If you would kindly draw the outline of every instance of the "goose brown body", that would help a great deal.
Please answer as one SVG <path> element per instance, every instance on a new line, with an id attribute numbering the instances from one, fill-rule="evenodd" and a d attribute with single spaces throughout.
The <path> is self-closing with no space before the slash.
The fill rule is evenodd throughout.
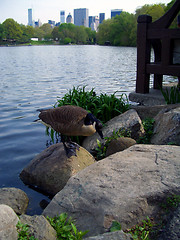
<path id="1" fill-rule="evenodd" d="M 41 110 L 39 117 L 45 124 L 46 125 L 51 127 L 52 128 L 56 131 L 64 135 L 71 136 L 89 136 L 93 135 L 96 131 L 95 126 L 93 125 L 86 125 L 85 126 L 84 121 L 88 113 L 86 110 L 80 107 L 76 106 L 68 105 L 67 105 L 59 107 L 53 109 Z"/>

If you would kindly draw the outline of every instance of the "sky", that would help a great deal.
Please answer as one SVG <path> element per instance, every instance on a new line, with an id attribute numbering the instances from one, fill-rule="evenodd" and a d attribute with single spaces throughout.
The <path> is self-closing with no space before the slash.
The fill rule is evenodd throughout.
<path id="1" fill-rule="evenodd" d="M 70 12 L 73 17 L 73 9 L 80 8 L 89 8 L 89 16 L 99 16 L 99 13 L 105 13 L 105 19 L 110 19 L 111 9 L 122 9 L 127 12 L 134 13 L 137 8 L 142 6 L 146 4 L 151 4 L 162 3 L 167 4 L 172 0 L 0 0 L 0 23 L 2 23 L 8 18 L 12 18 L 20 24 L 28 25 L 28 8 L 32 8 L 33 16 L 33 20 L 38 21 L 39 18 L 42 23 L 46 23 L 50 20 L 54 20 L 56 22 L 60 22 L 60 10 L 65 10 L 66 17 Z"/>

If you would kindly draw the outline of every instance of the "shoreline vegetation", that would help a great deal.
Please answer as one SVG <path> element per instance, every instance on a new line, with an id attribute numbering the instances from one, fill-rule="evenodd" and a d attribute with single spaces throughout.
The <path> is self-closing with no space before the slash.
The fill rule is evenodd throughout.
<path id="1" fill-rule="evenodd" d="M 71 23 L 64 23 L 59 26 L 52 27 L 50 24 L 46 23 L 39 27 L 26 26 L 22 24 L 17 23 L 14 19 L 10 18 L 6 19 L 3 23 L 0 23 L 0 46 L 9 46 L 13 45 L 17 46 L 22 45 L 24 46 L 29 45 L 67 45 L 72 44 L 79 45 L 92 45 L 99 44 L 97 45 L 118 46 L 129 46 L 136 47 L 137 19 L 139 15 L 146 14 L 152 16 L 152 21 L 155 21 L 165 14 L 171 7 L 174 4 L 175 0 L 171 0 L 167 5 L 163 4 L 146 4 L 139 8 L 137 8 L 134 14 L 132 14 L 123 11 L 121 14 L 116 16 L 111 19 L 104 20 L 99 26 L 97 32 L 93 31 L 89 28 L 82 26 L 77 26 Z M 170 27 L 173 28 L 177 28 L 177 21 L 176 18 Z M 31 38 L 35 38 L 39 41 L 32 41 Z"/>

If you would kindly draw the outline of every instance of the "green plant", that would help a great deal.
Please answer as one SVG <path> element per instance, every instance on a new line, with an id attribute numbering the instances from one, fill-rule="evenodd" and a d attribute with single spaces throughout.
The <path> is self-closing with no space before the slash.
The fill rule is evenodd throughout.
<path id="1" fill-rule="evenodd" d="M 150 143 L 151 138 L 153 134 L 153 129 L 155 120 L 151 118 L 147 118 L 143 120 L 142 119 L 142 123 L 145 131 L 145 134 L 137 140 L 137 143 L 147 144 Z"/>
<path id="2" fill-rule="evenodd" d="M 171 104 L 180 103 L 180 91 L 178 86 L 174 86 L 170 88 L 170 90 L 169 92 L 167 88 L 163 90 L 161 87 L 161 90 L 162 94 L 167 104 Z"/>
<path id="3" fill-rule="evenodd" d="M 98 119 L 103 123 L 107 122 L 107 121 L 116 116 L 128 110 L 129 109 L 129 105 L 127 96 L 122 94 L 119 99 L 114 95 L 118 92 L 116 92 L 110 95 L 104 94 L 101 93 L 98 97 L 95 92 L 93 87 L 90 91 L 86 91 L 86 86 L 81 87 L 77 86 L 79 87 L 74 87 L 67 92 L 64 96 L 55 103 L 54 107 L 59 107 L 65 105 L 75 105 L 81 107 L 94 114 L 94 116 Z M 51 129 L 51 131 L 48 127 L 46 130 L 46 134 L 51 137 L 52 142 L 54 143 L 54 140 L 57 139 L 58 133 Z M 72 141 L 78 142 L 76 143 L 81 144 L 83 138 L 81 137 L 73 137 Z"/>
<path id="4" fill-rule="evenodd" d="M 147 240 L 151 239 L 149 237 L 150 232 L 151 232 L 154 225 L 153 224 L 149 217 L 147 217 L 147 220 L 143 220 L 141 224 L 137 225 L 132 228 L 127 230 L 126 232 L 131 234 L 134 240 Z"/>
<path id="5" fill-rule="evenodd" d="M 47 217 L 48 220 L 53 228 L 56 230 L 58 239 L 65 240 L 81 240 L 82 238 L 88 231 L 83 231 L 85 232 L 79 231 L 78 231 L 74 223 L 74 222 L 70 216 L 69 219 L 67 213 L 63 213 L 58 216 L 52 217 L 54 218 Z"/>
<path id="6" fill-rule="evenodd" d="M 81 107 L 92 113 L 100 120 L 104 123 L 111 119 L 112 118 L 128 110 L 129 109 L 129 105 L 127 96 L 125 94 L 125 99 L 123 94 L 118 98 L 114 95 L 118 92 L 116 92 L 110 95 L 104 94 L 101 93 L 98 97 L 95 92 L 93 87 L 90 91 L 86 91 L 86 86 L 85 86 L 81 88 L 79 87 L 75 87 L 67 93 L 61 99 L 57 100 L 56 105 L 55 103 L 54 107 L 59 106 L 57 107 L 64 105 L 76 105 Z"/>
<path id="7" fill-rule="evenodd" d="M 164 202 L 161 204 L 161 206 L 164 210 L 168 212 L 170 210 L 176 209 L 179 205 L 180 203 L 180 195 L 179 195 L 173 194 L 175 195 L 172 195 L 166 198 Z"/>
<path id="8" fill-rule="evenodd" d="M 18 233 L 18 240 L 37 240 L 34 236 L 30 236 L 30 234 L 28 230 L 29 230 L 29 228 L 27 224 L 24 224 L 19 221 L 18 222 L 16 226 Z"/>
<path id="9" fill-rule="evenodd" d="M 110 232 L 119 231 L 121 230 L 121 226 L 119 222 L 117 221 L 113 221 L 110 229 Z"/>
<path id="10" fill-rule="evenodd" d="M 95 154 L 97 160 L 99 160 L 103 159 L 106 155 L 107 148 L 110 142 L 114 139 L 118 139 L 120 137 L 131 137 L 131 131 L 127 129 L 123 128 L 121 128 L 117 131 L 113 130 L 112 136 L 108 137 L 105 137 L 105 143 L 101 143 L 97 138 L 97 145 L 98 145 L 96 149 L 94 150 L 96 151 Z"/>

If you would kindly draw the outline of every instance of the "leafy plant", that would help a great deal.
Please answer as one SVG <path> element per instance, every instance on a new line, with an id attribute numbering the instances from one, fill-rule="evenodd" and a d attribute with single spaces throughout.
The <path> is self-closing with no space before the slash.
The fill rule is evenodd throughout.
<path id="1" fill-rule="evenodd" d="M 106 155 L 107 148 L 110 142 L 114 139 L 118 139 L 120 137 L 131 137 L 131 131 L 127 129 L 123 128 L 121 128 L 117 131 L 113 130 L 112 136 L 110 137 L 105 137 L 104 139 L 106 140 L 105 143 L 101 143 L 97 138 L 97 143 L 98 147 L 94 150 L 96 150 L 95 156 L 96 154 L 96 159 L 99 160 L 103 159 Z"/>
<path id="2" fill-rule="evenodd" d="M 28 230 L 29 230 L 29 228 L 27 224 L 24 224 L 19 221 L 16 226 L 17 227 L 18 235 L 18 240 L 37 240 L 34 236 L 30 236 L 30 234 Z"/>
<path id="3" fill-rule="evenodd" d="M 55 103 L 54 108 L 59 107 L 65 105 L 75 105 L 81 107 L 94 114 L 94 116 L 98 119 L 103 123 L 107 122 L 107 121 L 116 116 L 128 110 L 129 109 L 129 105 L 127 96 L 125 94 L 125 99 L 123 94 L 118 98 L 114 95 L 118 92 L 114 92 L 116 93 L 110 95 L 104 94 L 101 93 L 100 96 L 96 95 L 96 94 L 93 87 L 90 91 L 86 91 L 86 86 L 81 87 L 77 86 L 79 87 L 74 87 L 60 99 Z M 48 136 L 50 136 L 53 143 L 56 138 L 57 140 L 58 133 L 55 133 L 54 130 L 51 130 L 47 128 L 46 132 Z M 83 138 L 81 137 L 74 137 L 71 139 L 79 144 L 81 144 Z"/>
<path id="4" fill-rule="evenodd" d="M 180 202 L 180 195 L 178 195 L 174 194 L 174 195 L 167 197 L 167 198 L 161 205 L 162 208 L 167 211 L 174 209 L 175 209 L 179 206 Z"/>
<path id="5" fill-rule="evenodd" d="M 121 230 L 121 226 L 119 222 L 117 221 L 113 221 L 110 229 L 110 232 L 119 231 Z"/>
<path id="6" fill-rule="evenodd" d="M 131 234 L 134 240 L 147 240 L 151 239 L 149 237 L 150 232 L 151 232 L 154 225 L 153 224 L 149 217 L 147 217 L 147 220 L 143 220 L 141 224 L 137 225 L 130 229 L 126 231 L 126 232 Z"/>
<path id="7" fill-rule="evenodd" d="M 171 104 L 180 103 L 180 91 L 178 86 L 176 86 L 178 87 L 174 86 L 170 88 L 170 90 L 169 92 L 167 88 L 163 90 L 161 87 L 161 90 L 162 94 L 167 104 Z"/>
<path id="8" fill-rule="evenodd" d="M 96 117 L 104 123 L 111 119 L 112 118 L 128 110 L 129 109 L 129 105 L 127 96 L 125 94 L 125 100 L 123 94 L 118 98 L 114 95 L 118 92 L 116 92 L 110 95 L 104 94 L 101 93 L 100 96 L 96 95 L 96 94 L 93 87 L 90 91 L 86 91 L 86 86 L 85 86 L 81 88 L 79 87 L 75 87 L 67 93 L 66 93 L 62 99 L 58 100 L 54 106 L 54 107 L 58 106 L 59 107 L 63 105 L 74 105 L 79 106 L 94 114 Z"/>
<path id="9" fill-rule="evenodd" d="M 137 141 L 137 143 L 147 144 L 150 143 L 151 138 L 153 134 L 153 129 L 155 120 L 151 118 L 145 118 L 147 119 L 142 120 L 142 122 L 145 132 L 144 136 L 140 137 Z"/>
<path id="10" fill-rule="evenodd" d="M 82 238 L 88 231 L 83 231 L 85 232 L 79 231 L 78 231 L 74 223 L 74 222 L 70 216 L 68 219 L 67 213 L 63 213 L 58 216 L 56 216 L 53 218 L 47 217 L 48 220 L 53 228 L 56 230 L 58 239 L 65 240 L 81 240 Z"/>

